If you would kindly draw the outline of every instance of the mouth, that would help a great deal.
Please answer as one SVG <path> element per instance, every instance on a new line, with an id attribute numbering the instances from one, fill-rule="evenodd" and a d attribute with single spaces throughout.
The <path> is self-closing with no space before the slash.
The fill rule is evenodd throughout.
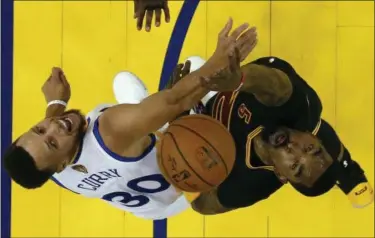
<path id="1" fill-rule="evenodd" d="M 59 119 L 58 122 L 66 131 L 71 132 L 72 132 L 73 126 L 73 122 L 70 118 L 66 117 L 65 118 Z"/>

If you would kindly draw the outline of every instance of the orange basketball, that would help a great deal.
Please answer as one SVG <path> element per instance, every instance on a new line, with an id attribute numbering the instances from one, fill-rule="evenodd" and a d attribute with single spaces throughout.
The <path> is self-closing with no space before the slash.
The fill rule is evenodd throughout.
<path id="1" fill-rule="evenodd" d="M 210 117 L 203 115 L 188 115 L 180 118 L 171 123 L 160 142 L 158 163 L 166 178 L 169 182 L 182 191 L 191 192 L 202 192 L 207 191 L 221 184 L 227 177 L 231 171 L 234 165 L 236 152 L 234 140 L 226 128 L 218 121 Z"/>

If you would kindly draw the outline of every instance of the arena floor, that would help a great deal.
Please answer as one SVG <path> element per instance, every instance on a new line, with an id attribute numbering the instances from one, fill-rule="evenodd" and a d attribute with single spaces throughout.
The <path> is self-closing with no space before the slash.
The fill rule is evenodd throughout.
<path id="1" fill-rule="evenodd" d="M 192 54 L 208 58 L 216 46 L 217 34 L 230 15 L 236 24 L 247 22 L 258 27 L 259 44 L 247 61 L 263 56 L 273 55 L 283 58 L 292 63 L 297 70 L 319 93 L 324 105 L 324 116 L 335 128 L 351 152 L 354 159 L 360 162 L 374 186 L 374 2 L 348 1 L 289 1 L 201 1 L 196 9 L 197 0 L 180 1 L 170 1 L 172 20 L 168 25 L 163 20 L 161 28 L 153 28 L 151 33 L 137 32 L 133 15 L 133 1 L 28 1 L 14 0 L 14 40 L 13 89 L 13 127 L 13 139 L 43 116 L 45 108 L 41 87 L 53 66 L 61 66 L 65 72 L 72 87 L 71 108 L 81 108 L 86 113 L 99 103 L 115 101 L 112 91 L 112 80 L 115 74 L 122 70 L 132 71 L 145 81 L 151 92 L 156 92 L 179 58 L 180 62 Z M 304 198 L 287 186 L 273 196 L 253 207 L 221 215 L 204 217 L 189 211 L 165 221 L 152 222 L 140 219 L 111 207 L 100 200 L 84 198 L 62 189 L 51 182 L 39 191 L 27 191 L 12 183 L 10 220 L 12 237 L 163 237 L 165 233 L 171 237 L 374 237 L 374 204 L 362 210 L 352 208 L 346 196 L 337 189 L 320 198 Z M 180 50 L 185 28 L 190 25 L 179 57 Z M 180 22 L 175 23 L 182 8 Z M 194 14 L 192 21 L 188 19 L 189 14 Z M 171 34 L 176 27 L 176 34 Z"/>

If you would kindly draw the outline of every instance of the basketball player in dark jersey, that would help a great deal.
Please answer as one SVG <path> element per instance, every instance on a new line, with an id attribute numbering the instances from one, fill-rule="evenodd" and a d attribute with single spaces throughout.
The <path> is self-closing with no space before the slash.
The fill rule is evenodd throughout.
<path id="1" fill-rule="evenodd" d="M 373 202 L 373 191 L 367 180 L 362 169 L 358 163 L 351 159 L 351 155 L 342 143 L 334 130 L 325 120 L 321 119 L 322 105 L 317 93 L 299 76 L 290 64 L 276 57 L 261 58 L 242 67 L 243 77 L 242 87 L 238 90 L 232 91 L 239 86 L 228 81 L 228 92 L 219 92 L 207 102 L 202 112 L 222 122 L 228 129 L 235 140 L 237 153 L 234 168 L 228 177 L 217 189 L 201 194 L 192 202 L 193 210 L 206 215 L 222 213 L 235 209 L 250 206 L 267 198 L 288 182 L 298 191 L 307 196 L 318 196 L 324 194 L 336 185 L 347 195 L 355 207 L 363 207 Z M 220 88 L 212 88 L 212 90 L 223 91 L 222 84 Z"/>

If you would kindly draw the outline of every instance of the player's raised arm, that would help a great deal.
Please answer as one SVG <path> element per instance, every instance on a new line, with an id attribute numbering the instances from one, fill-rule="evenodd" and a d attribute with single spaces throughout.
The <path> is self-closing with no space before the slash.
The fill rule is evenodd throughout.
<path id="1" fill-rule="evenodd" d="M 248 92 L 255 95 L 258 100 L 265 105 L 270 106 L 280 106 L 288 100 L 293 90 L 292 85 L 287 75 L 283 72 L 277 69 L 256 64 L 251 63 L 241 67 L 242 71 L 243 77 L 241 82 L 234 79 L 230 81 L 222 78 L 220 74 L 217 74 L 215 80 L 220 84 L 220 88 L 218 85 L 212 84 L 211 90 L 216 91 L 228 91 L 239 90 Z M 243 61 L 249 53 L 253 50 L 257 43 L 257 34 L 255 26 L 245 31 L 236 29 L 230 35 L 231 25 L 227 26 L 229 27 L 224 28 L 219 37 L 229 38 L 236 42 L 237 50 L 239 50 L 239 61 Z M 226 83 L 219 82 L 222 80 L 226 81 Z M 241 84 L 241 88 L 237 86 Z"/>
<path id="2" fill-rule="evenodd" d="M 283 72 L 277 69 L 255 64 L 248 64 L 244 66 L 243 65 L 242 69 L 244 76 L 244 82 L 243 87 L 240 91 L 246 91 L 246 92 L 254 94 L 258 101 L 267 106 L 279 106 L 285 103 L 290 97 L 292 93 L 293 89 L 292 85 L 287 75 Z"/>
<path id="3" fill-rule="evenodd" d="M 47 104 L 46 113 L 46 118 L 54 116 L 58 116 L 64 113 L 71 94 L 69 82 L 67 80 L 62 69 L 57 67 L 53 67 L 51 74 L 42 87 L 42 91 L 44 95 Z"/>
<path id="4" fill-rule="evenodd" d="M 191 108 L 207 93 L 211 84 L 216 82 L 211 80 L 211 76 L 220 71 L 223 78 L 227 80 L 240 80 L 236 77 L 241 77 L 241 71 L 238 59 L 240 58 L 235 50 L 237 41 L 220 36 L 218 42 L 218 46 L 213 55 L 200 69 L 186 76 L 170 89 L 163 90 L 150 96 L 137 105 L 131 105 L 123 104 L 115 106 L 106 110 L 100 118 L 100 130 L 103 130 L 102 134 L 107 135 L 111 141 L 111 144 L 128 145 L 130 146 L 138 140 L 162 127 L 167 122 L 172 120 L 182 112 Z M 244 24 L 236 29 L 240 33 L 247 29 L 247 24 Z M 228 28 L 232 24 L 232 20 L 230 19 L 224 29 Z"/>

